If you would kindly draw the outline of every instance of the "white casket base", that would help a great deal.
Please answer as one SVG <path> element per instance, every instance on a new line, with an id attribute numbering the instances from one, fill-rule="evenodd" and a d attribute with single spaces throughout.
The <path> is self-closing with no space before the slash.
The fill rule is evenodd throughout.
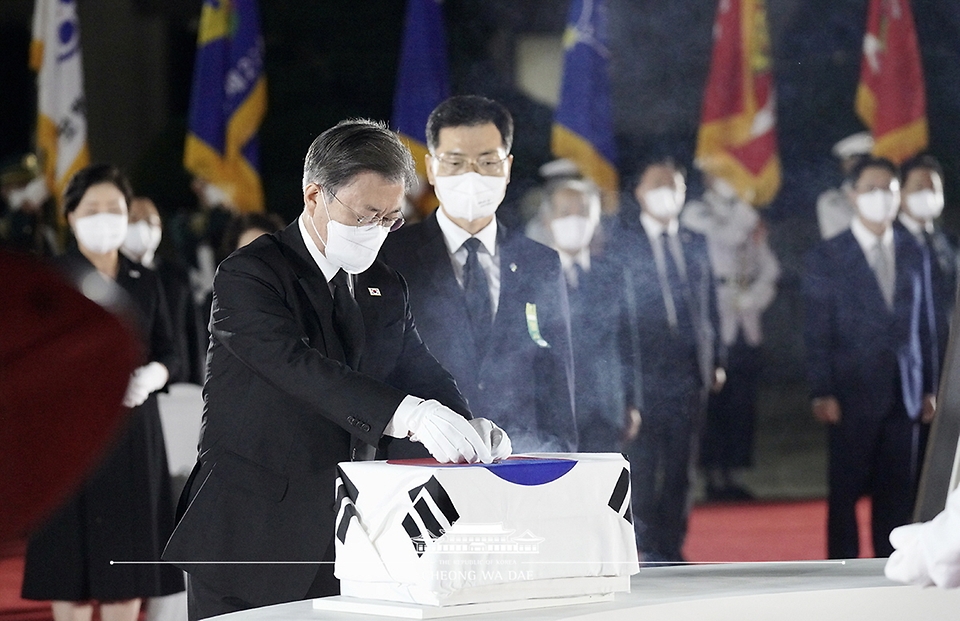
<path id="1" fill-rule="evenodd" d="M 515 457 L 495 465 L 443 465 L 421 461 L 340 463 L 337 496 L 338 509 L 335 574 L 341 580 L 341 600 L 356 598 L 443 607 L 496 602 L 542 600 L 541 605 L 557 605 L 563 601 L 629 591 L 629 576 L 639 571 L 630 510 L 629 465 L 620 454 L 540 454 Z"/>

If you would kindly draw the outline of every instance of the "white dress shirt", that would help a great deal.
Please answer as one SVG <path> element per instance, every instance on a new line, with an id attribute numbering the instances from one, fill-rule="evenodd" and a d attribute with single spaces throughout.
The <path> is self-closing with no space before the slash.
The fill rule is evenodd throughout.
<path id="1" fill-rule="evenodd" d="M 895 256 L 893 240 L 893 226 L 888 226 L 884 233 L 879 237 L 869 230 L 856 216 L 851 223 L 850 229 L 864 253 L 870 267 L 875 270 L 875 262 L 874 249 L 879 241 L 889 261 L 890 268 L 895 275 Z"/>
<path id="2" fill-rule="evenodd" d="M 668 322 L 672 327 L 677 325 L 676 309 L 666 270 L 664 250 L 662 242 L 662 236 L 665 231 L 669 241 L 670 251 L 682 279 L 686 281 L 686 265 L 678 235 L 679 227 L 679 219 L 673 218 L 665 225 L 645 212 L 641 212 L 640 219 L 652 248 L 658 273 L 662 295 L 666 309 Z"/>
<path id="3" fill-rule="evenodd" d="M 305 224 L 305 220 L 309 216 L 304 212 L 298 220 L 298 226 L 305 245 L 309 253 L 323 274 L 327 282 L 331 295 L 333 292 L 333 286 L 331 282 L 341 268 L 327 259 L 310 236 Z M 354 280 L 353 275 L 347 274 L 347 279 L 351 295 L 354 295 Z"/>
<path id="4" fill-rule="evenodd" d="M 576 268 L 578 264 L 584 273 L 590 272 L 590 251 L 588 246 L 573 254 L 558 250 L 560 261 L 568 282 L 574 288 L 579 287 L 578 276 Z"/>
<path id="5" fill-rule="evenodd" d="M 927 242 L 924 233 L 931 234 L 934 232 L 934 226 L 932 221 L 924 223 L 910 216 L 901 210 L 897 218 L 900 222 L 914 237 L 922 245 L 926 245 Z"/>
<path id="6" fill-rule="evenodd" d="M 500 256 L 497 251 L 497 221 L 495 216 L 489 224 L 474 235 L 469 233 L 450 220 L 441 207 L 436 211 L 438 223 L 441 229 L 457 282 L 463 288 L 463 271 L 468 255 L 468 250 L 462 245 L 471 237 L 476 237 L 481 243 L 478 252 L 478 260 L 486 275 L 492 306 L 492 314 L 495 318 L 498 307 L 501 282 L 500 261 Z"/>

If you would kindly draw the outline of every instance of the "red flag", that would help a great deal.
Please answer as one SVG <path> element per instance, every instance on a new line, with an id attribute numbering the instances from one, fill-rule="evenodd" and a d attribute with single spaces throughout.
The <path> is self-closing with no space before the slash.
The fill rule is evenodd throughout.
<path id="1" fill-rule="evenodd" d="M 913 18 L 908 0 L 870 0 L 863 46 L 863 56 L 855 106 L 856 112 L 873 134 L 875 142 L 873 153 L 899 163 L 924 149 L 928 143 L 925 90 L 921 60 Z"/>
<path id="2" fill-rule="evenodd" d="M 767 26 L 765 0 L 720 0 L 714 25 L 714 43 L 709 77 L 706 86 L 696 150 L 696 162 L 701 169 L 732 184 L 744 199 L 756 205 L 767 205 L 775 196 L 780 184 L 780 165 L 777 146 L 775 98 L 769 32 Z"/>

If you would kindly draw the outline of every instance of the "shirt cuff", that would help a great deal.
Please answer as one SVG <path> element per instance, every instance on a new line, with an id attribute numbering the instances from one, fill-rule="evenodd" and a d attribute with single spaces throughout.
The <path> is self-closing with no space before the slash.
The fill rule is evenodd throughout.
<path id="1" fill-rule="evenodd" d="M 398 406 L 393 416 L 384 428 L 383 435 L 398 438 L 406 438 L 408 435 L 408 421 L 414 409 L 425 400 L 411 395 L 407 395 Z"/>

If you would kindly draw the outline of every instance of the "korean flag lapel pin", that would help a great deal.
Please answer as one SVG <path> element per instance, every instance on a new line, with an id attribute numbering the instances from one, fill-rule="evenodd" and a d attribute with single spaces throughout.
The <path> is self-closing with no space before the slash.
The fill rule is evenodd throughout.
<path id="1" fill-rule="evenodd" d="M 381 292 L 379 288 L 373 287 L 368 287 L 368 292 L 370 296 L 377 297 L 381 297 Z"/>
<path id="2" fill-rule="evenodd" d="M 515 272 L 517 271 L 517 267 L 516 263 L 511 262 L 509 266 L 509 268 L 511 272 Z"/>

